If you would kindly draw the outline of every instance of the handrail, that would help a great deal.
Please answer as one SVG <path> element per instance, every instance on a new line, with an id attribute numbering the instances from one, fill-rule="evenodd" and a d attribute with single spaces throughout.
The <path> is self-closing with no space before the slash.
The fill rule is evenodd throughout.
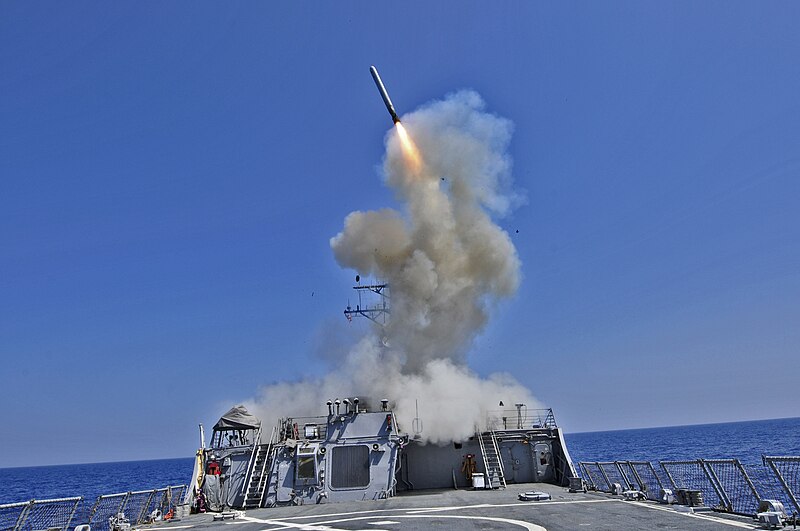
<path id="1" fill-rule="evenodd" d="M 487 411 L 487 429 L 498 431 L 524 429 L 553 429 L 558 427 L 553 413 L 552 408 L 530 409 L 525 408 L 519 411 L 515 409 L 505 409 L 491 410 Z"/>
<path id="2" fill-rule="evenodd" d="M 10 503 L 6 504 L 0 504 L 0 509 L 4 509 L 23 506 L 33 503 L 39 504 L 46 503 L 66 502 L 82 500 L 84 498 L 80 496 L 74 497 L 69 497 L 46 499 L 32 499 L 27 501 Z"/>

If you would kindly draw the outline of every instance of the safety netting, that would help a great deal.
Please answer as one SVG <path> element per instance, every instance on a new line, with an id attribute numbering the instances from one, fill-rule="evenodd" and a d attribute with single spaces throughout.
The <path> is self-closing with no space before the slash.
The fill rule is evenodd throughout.
<path id="1" fill-rule="evenodd" d="M 144 513 L 146 512 L 152 498 L 157 491 L 155 490 L 146 490 L 144 491 L 137 491 L 128 493 L 128 496 L 123 507 L 122 511 L 126 518 L 133 524 L 140 523 L 145 517 Z"/>
<path id="2" fill-rule="evenodd" d="M 618 484 L 624 489 L 628 489 L 629 487 L 627 479 L 623 475 L 618 465 L 614 462 L 599 462 L 598 465 L 604 474 L 610 486 Z"/>
<path id="3" fill-rule="evenodd" d="M 645 491 L 647 498 L 651 500 L 659 500 L 661 495 L 661 491 L 664 487 L 662 480 L 657 474 L 651 462 L 629 462 L 629 464 L 636 474 L 640 484 L 640 488 Z"/>
<path id="4" fill-rule="evenodd" d="M 4 504 L 0 505 L 0 531 L 13 531 L 21 517 L 27 512 L 30 502 L 18 502 L 20 503 Z"/>
<path id="5" fill-rule="evenodd" d="M 97 498 L 90 512 L 87 523 L 91 525 L 93 531 L 97 530 L 102 531 L 110 529 L 109 519 L 123 512 L 124 506 L 127 499 L 128 493 L 117 493 L 119 494 L 102 495 Z"/>
<path id="6" fill-rule="evenodd" d="M 713 479 L 717 481 L 724 499 L 723 502 L 728 511 L 746 515 L 751 515 L 757 512 L 760 496 L 756 487 L 745 471 L 743 465 L 736 459 L 703 460 Z"/>
<path id="7" fill-rule="evenodd" d="M 785 506 L 787 510 L 794 511 L 800 514 L 800 457 L 794 456 L 764 456 L 763 461 L 773 471 L 781 486 L 784 493 L 791 503 L 791 505 Z"/>
<path id="8" fill-rule="evenodd" d="M 694 461 L 661 461 L 660 464 L 672 483 L 675 489 L 679 489 L 694 490 L 702 492 L 704 506 L 725 508 L 725 506 L 701 460 Z"/>
<path id="9" fill-rule="evenodd" d="M 186 486 L 180 485 L 155 490 L 140 516 L 138 523 L 146 523 L 154 517 L 167 515 L 169 511 L 174 509 L 176 505 L 180 504 L 185 487 Z"/>
<path id="10" fill-rule="evenodd" d="M 598 462 L 580 462 L 579 467 L 583 474 L 585 479 L 590 489 L 608 492 L 610 492 L 611 488 L 608 482 L 603 474 Z"/>
<path id="11" fill-rule="evenodd" d="M 789 515 L 800 512 L 798 497 L 800 490 L 800 456 L 764 456 L 762 465 L 743 464 L 737 459 L 716 459 L 684 461 L 659 461 L 657 467 L 646 461 L 578 462 L 578 471 L 590 489 L 611 493 L 613 483 L 644 490 L 649 500 L 660 500 L 661 489 L 672 489 L 677 495 L 679 490 L 698 491 L 702 494 L 703 504 L 716 510 L 753 516 L 757 513 L 760 500 L 775 500 L 781 503 Z"/>
<path id="12" fill-rule="evenodd" d="M 30 501 L 27 508 L 19 516 L 13 530 L 18 531 L 29 531 L 45 529 L 49 531 L 66 530 L 70 525 L 78 507 L 82 500 L 81 497 L 66 498 Z"/>

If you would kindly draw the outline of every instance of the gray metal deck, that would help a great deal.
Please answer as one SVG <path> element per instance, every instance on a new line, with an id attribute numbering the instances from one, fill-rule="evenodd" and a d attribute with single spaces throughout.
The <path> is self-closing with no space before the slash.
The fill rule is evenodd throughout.
<path id="1" fill-rule="evenodd" d="M 661 505 L 655 502 L 629 502 L 604 493 L 570 493 L 564 488 L 541 483 L 513 485 L 504 490 L 468 490 L 422 491 L 416 494 L 407 494 L 386 500 L 298 506 L 250 510 L 234 520 L 214 521 L 213 514 L 191 515 L 180 521 L 164 522 L 147 527 L 158 531 L 221 528 L 233 525 L 236 531 L 267 531 L 281 529 L 294 529 L 328 531 L 342 530 L 473 529 L 527 529 L 533 531 L 552 531 L 587 529 L 615 531 L 625 529 L 683 529 L 701 530 L 760 529 L 751 518 L 709 512 L 695 513 L 678 511 L 675 506 Z M 552 495 L 552 501 L 518 502 L 517 493 L 533 490 L 547 492 Z"/>

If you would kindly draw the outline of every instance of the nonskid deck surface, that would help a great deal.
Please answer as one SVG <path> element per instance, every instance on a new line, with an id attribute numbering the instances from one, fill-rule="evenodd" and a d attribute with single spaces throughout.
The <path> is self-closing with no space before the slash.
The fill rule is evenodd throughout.
<path id="1" fill-rule="evenodd" d="M 472 529 L 526 529 L 531 531 L 588 530 L 652 529 L 707 530 L 760 529 L 752 519 L 710 512 L 696 513 L 683 512 L 654 502 L 630 502 L 602 493 L 569 493 L 566 489 L 548 484 L 511 485 L 505 490 L 468 490 L 428 491 L 412 495 L 403 495 L 387 500 L 297 506 L 250 510 L 235 519 L 214 522 L 213 513 L 192 515 L 178 522 L 162 523 L 150 527 L 156 531 L 222 528 L 222 526 L 236 526 L 229 531 L 266 531 L 282 529 L 298 529 L 312 531 L 359 530 L 457 529 L 461 531 Z M 552 495 L 551 501 L 525 502 L 517 500 L 517 494 L 528 491 L 543 491 Z"/>

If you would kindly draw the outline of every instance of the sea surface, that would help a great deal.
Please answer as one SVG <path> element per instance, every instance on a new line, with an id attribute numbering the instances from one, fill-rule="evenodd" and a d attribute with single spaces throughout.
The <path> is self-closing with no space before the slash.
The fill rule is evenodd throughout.
<path id="1" fill-rule="evenodd" d="M 565 434 L 568 449 L 574 462 L 587 461 L 640 460 L 646 461 L 724 458 L 737 458 L 745 464 L 760 464 L 762 455 L 800 455 L 800 418 L 599 432 Z M 192 472 L 194 457 L 186 458 L 108 463 L 9 468 L 0 469 L 0 504 L 40 499 L 80 496 L 92 501 L 99 495 L 158 488 L 187 484 Z"/>
<path id="2" fill-rule="evenodd" d="M 85 500 L 94 500 L 100 495 L 152 489 L 188 484 L 193 470 L 194 456 L 185 458 L 104 463 L 6 468 L 0 468 L 0 504 L 42 499 L 83 496 Z"/>
<path id="3" fill-rule="evenodd" d="M 794 418 L 656 428 L 564 434 L 568 449 L 574 464 L 583 461 L 613 461 L 617 460 L 648 461 L 736 458 L 745 464 L 760 464 L 762 455 L 777 456 L 800 456 L 800 417 Z"/>

